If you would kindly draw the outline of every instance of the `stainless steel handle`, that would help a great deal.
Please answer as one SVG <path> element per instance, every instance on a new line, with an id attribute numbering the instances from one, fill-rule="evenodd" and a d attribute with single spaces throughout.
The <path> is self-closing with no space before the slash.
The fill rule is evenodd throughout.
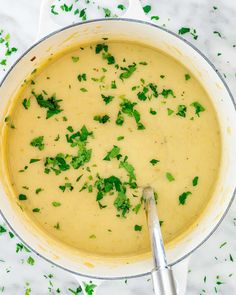
<path id="1" fill-rule="evenodd" d="M 177 293 L 174 279 L 173 274 L 171 268 L 167 267 L 163 268 L 159 268 L 158 270 L 153 270 L 151 276 L 152 274 L 152 278 L 155 295 L 177 295 Z"/>

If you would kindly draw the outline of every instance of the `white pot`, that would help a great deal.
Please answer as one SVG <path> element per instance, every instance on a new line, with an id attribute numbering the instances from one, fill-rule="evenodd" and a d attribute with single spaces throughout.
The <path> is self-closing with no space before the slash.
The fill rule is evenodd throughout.
<path id="1" fill-rule="evenodd" d="M 169 262 L 175 264 L 185 258 L 204 242 L 214 231 L 222 220 L 232 202 L 235 191 L 236 175 L 235 171 L 236 163 L 235 153 L 236 149 L 236 124 L 235 107 L 232 96 L 227 86 L 210 61 L 197 49 L 181 37 L 163 28 L 144 21 L 124 18 L 120 19 L 103 19 L 72 25 L 57 31 L 47 36 L 36 43 L 21 56 L 6 75 L 0 86 L 0 108 L 1 122 L 3 122 L 7 108 L 11 103 L 14 96 L 24 79 L 40 64 L 52 54 L 74 44 L 100 41 L 103 36 L 112 39 L 118 39 L 141 42 L 163 51 L 178 60 L 185 66 L 197 77 L 209 94 L 215 107 L 219 119 L 222 138 L 222 157 L 219 180 L 206 213 L 200 221 L 189 234 L 167 251 Z M 0 209 L 7 222 L 28 247 L 47 260 L 75 274 L 93 278 L 116 279 L 141 276 L 150 272 L 153 264 L 151 259 L 146 259 L 142 261 L 131 261 L 127 258 L 120 263 L 107 259 L 102 262 L 94 257 L 88 259 L 78 256 L 77 252 L 66 251 L 39 233 L 35 226 L 22 217 L 22 212 L 16 204 L 9 202 L 3 183 L 6 181 L 2 173 L 0 189 Z M 54 29 L 55 25 L 45 12 L 49 10 L 49 1 L 44 1 L 44 9 L 41 15 L 44 24 L 43 31 Z M 130 10 L 135 3 L 135 9 L 143 14 L 136 0 L 130 1 Z M 31 61 L 34 56 L 37 58 Z M 133 8 L 128 13 L 133 12 Z"/>

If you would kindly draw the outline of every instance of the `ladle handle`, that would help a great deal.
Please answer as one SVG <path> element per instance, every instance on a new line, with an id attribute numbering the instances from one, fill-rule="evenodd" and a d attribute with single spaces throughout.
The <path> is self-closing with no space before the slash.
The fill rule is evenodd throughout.
<path id="1" fill-rule="evenodd" d="M 164 267 L 166 268 L 159 268 L 157 271 L 156 269 L 152 271 L 152 278 L 155 295 L 177 295 L 177 292 L 175 283 L 173 275 L 172 269 L 168 267 Z"/>

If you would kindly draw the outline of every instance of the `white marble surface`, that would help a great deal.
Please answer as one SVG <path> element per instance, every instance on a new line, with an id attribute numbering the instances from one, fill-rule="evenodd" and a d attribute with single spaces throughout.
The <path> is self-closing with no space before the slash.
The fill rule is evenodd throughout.
<path id="1" fill-rule="evenodd" d="M 207 55 L 225 77 L 226 81 L 236 97 L 236 47 L 232 47 L 236 42 L 236 34 L 235 30 L 236 24 L 236 2 L 232 0 L 154 0 L 152 1 L 142 1 L 143 5 L 152 4 L 152 10 L 149 15 L 157 15 L 161 17 L 156 23 L 160 25 L 164 25 L 175 32 L 183 26 L 196 29 L 199 38 L 195 40 L 188 34 L 183 36 L 194 44 Z M 23 251 L 16 253 L 16 244 L 21 242 L 16 238 L 10 238 L 8 233 L 0 233 L 0 294 L 11 295 L 74 294 L 67 289 L 77 290 L 78 284 L 72 275 L 53 266 L 34 254 Z M 198 250 L 192 256 L 190 261 L 187 294 L 192 295 L 218 294 L 231 295 L 236 294 L 236 218 L 236 204 L 235 201 L 224 221 L 212 237 Z M 11 46 L 17 47 L 18 51 L 9 58 L 6 67 L 0 65 L 0 78 L 2 78 L 5 71 L 16 58 L 35 41 L 38 23 L 40 0 L 0 0 L 0 30 L 11 33 Z M 148 277 L 132 280 L 106 283 L 98 293 L 105 295 L 111 294 L 138 295 L 152 294 L 152 288 Z M 82 0 L 77 5 L 87 7 L 88 17 L 104 16 L 103 8 L 97 9 L 97 3 L 101 7 L 109 7 L 115 15 L 120 11 L 115 7 L 122 2 L 126 5 L 128 1 L 91 1 L 89 5 Z M 69 12 L 66 17 L 62 15 L 54 16 L 61 23 L 69 23 L 75 20 Z M 36 260 L 33 266 L 28 264 L 27 260 L 30 255 Z M 219 31 L 222 37 L 217 36 L 213 31 Z M 64 1 L 59 3 L 70 3 L 70 0 Z M 0 218 L 0 225 L 5 223 Z M 2 53 L 0 48 L 0 62 Z"/>

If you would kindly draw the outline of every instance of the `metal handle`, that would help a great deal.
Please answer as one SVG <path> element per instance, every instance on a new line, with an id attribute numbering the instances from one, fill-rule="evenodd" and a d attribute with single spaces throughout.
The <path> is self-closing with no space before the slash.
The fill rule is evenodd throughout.
<path id="1" fill-rule="evenodd" d="M 155 295 L 177 295 L 177 293 L 174 279 L 172 270 L 168 267 L 164 267 L 166 268 L 160 268 L 157 270 L 153 270 L 151 276 L 152 274 L 152 278 Z"/>

